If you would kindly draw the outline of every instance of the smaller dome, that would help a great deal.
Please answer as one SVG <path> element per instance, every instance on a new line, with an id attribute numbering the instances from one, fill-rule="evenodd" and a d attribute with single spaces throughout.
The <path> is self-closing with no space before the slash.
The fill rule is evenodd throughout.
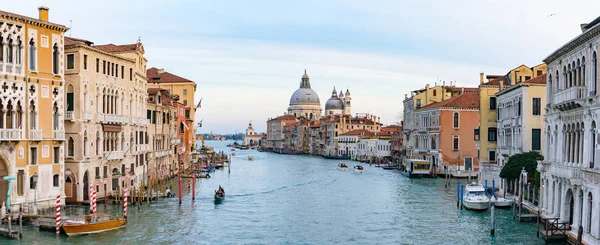
<path id="1" fill-rule="evenodd" d="M 349 88 L 348 90 L 347 88 L 345 96 L 347 97 L 350 96 Z"/>
<path id="2" fill-rule="evenodd" d="M 336 97 L 332 97 L 326 102 L 325 107 L 326 110 L 343 110 L 344 108 L 344 104 L 342 100 Z"/>

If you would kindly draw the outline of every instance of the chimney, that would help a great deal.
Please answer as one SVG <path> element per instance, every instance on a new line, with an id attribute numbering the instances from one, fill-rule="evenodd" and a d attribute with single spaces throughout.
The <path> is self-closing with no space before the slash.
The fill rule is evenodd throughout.
<path id="1" fill-rule="evenodd" d="M 500 87 L 499 91 L 502 91 L 504 86 L 504 81 L 501 79 L 499 79 L 499 87 Z"/>
<path id="2" fill-rule="evenodd" d="M 580 26 L 582 33 L 586 31 L 587 31 L 586 25 L 587 27 L 588 23 L 582 23 L 584 24 L 580 24 Z"/>
<path id="3" fill-rule="evenodd" d="M 405 93 L 405 99 L 409 98 L 408 97 L 407 93 L 406 95 Z"/>
<path id="4" fill-rule="evenodd" d="M 425 89 L 428 90 L 430 86 L 430 84 L 426 84 Z"/>
<path id="5" fill-rule="evenodd" d="M 462 87 L 461 90 L 461 94 L 465 93 L 464 92 L 464 87 Z"/>
<path id="6" fill-rule="evenodd" d="M 482 72 L 480 72 L 480 84 L 483 84 L 484 82 L 484 73 Z"/>
<path id="7" fill-rule="evenodd" d="M 164 74 L 163 73 L 165 72 L 164 69 L 165 68 L 161 68 L 160 70 L 159 68 L 158 75 Z"/>
<path id="8" fill-rule="evenodd" d="M 45 21 L 48 22 L 48 20 L 49 8 L 44 6 L 40 6 L 39 8 L 38 6 L 39 14 L 39 20 Z"/>

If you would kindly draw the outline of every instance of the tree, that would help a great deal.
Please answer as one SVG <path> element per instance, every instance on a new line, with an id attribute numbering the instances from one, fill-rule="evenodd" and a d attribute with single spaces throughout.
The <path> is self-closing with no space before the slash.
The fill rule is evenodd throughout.
<path id="1" fill-rule="evenodd" d="M 402 125 L 402 122 L 404 118 L 403 119 L 404 115 L 403 112 L 399 112 L 396 116 L 396 120 L 395 125 Z"/>
<path id="2" fill-rule="evenodd" d="M 537 160 L 543 156 L 537 152 L 527 152 L 510 156 L 509 160 L 506 164 L 502 169 L 500 173 L 500 177 L 505 179 L 509 181 L 515 180 L 519 180 L 520 175 L 523 168 L 527 171 L 528 175 L 528 182 L 539 183 L 539 174 L 536 169 L 537 167 Z"/>

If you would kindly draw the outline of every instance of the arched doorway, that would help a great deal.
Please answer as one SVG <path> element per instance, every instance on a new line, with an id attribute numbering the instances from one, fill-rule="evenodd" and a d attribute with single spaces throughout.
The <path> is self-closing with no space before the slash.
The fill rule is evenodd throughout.
<path id="1" fill-rule="evenodd" d="M 8 181 L 6 180 L 4 180 L 4 176 L 7 176 L 8 174 L 8 168 L 4 160 L 0 158 L 0 205 L 1 207 L 2 203 L 6 201 L 8 192 Z"/>
<path id="2" fill-rule="evenodd" d="M 68 202 L 76 202 L 77 200 L 77 195 L 76 184 L 75 178 L 70 169 L 66 169 L 65 173 L 70 173 L 65 175 L 65 180 L 64 189 L 66 198 L 64 199 Z"/>
<path id="3" fill-rule="evenodd" d="M 570 189 L 568 189 L 566 194 L 565 203 L 564 209 L 565 207 L 565 220 L 569 220 L 569 224 L 573 225 L 574 200 L 572 190 Z"/>
<path id="4" fill-rule="evenodd" d="M 84 174 L 83 180 L 83 184 L 81 188 L 83 189 L 83 201 L 89 200 L 89 183 L 88 172 L 87 170 Z"/>

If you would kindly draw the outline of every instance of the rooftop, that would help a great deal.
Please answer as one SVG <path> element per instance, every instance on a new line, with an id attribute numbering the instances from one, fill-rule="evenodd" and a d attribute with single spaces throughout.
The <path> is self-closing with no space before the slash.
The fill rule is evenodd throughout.
<path id="1" fill-rule="evenodd" d="M 446 108 L 469 109 L 479 109 L 479 93 L 465 93 L 452 97 L 447 100 L 435 103 L 422 107 L 419 110 L 435 108 Z"/>
<path id="2" fill-rule="evenodd" d="M 153 67 L 149 69 L 148 69 L 146 74 L 149 81 L 147 82 L 156 83 L 168 83 L 189 82 L 194 82 L 192 81 L 187 79 L 173 74 L 168 72 L 164 71 L 164 69 L 160 69 Z"/>

